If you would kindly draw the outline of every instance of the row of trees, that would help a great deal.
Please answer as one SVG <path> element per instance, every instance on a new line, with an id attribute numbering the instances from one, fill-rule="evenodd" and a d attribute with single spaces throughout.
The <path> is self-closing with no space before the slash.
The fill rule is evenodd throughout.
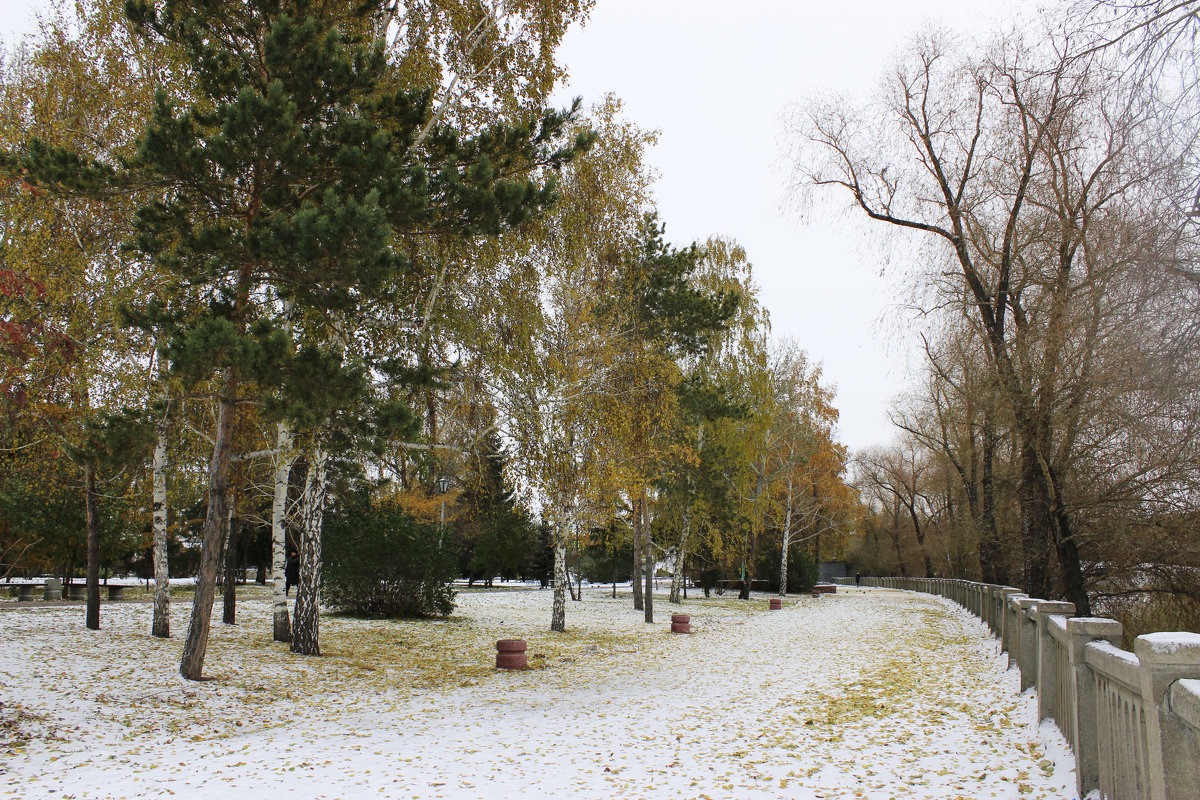
<path id="1" fill-rule="evenodd" d="M 855 508 L 842 480 L 846 453 L 832 438 L 837 415 L 818 371 L 794 345 L 770 345 L 768 316 L 759 303 L 746 255 L 736 243 L 716 238 L 681 249 L 670 245 L 652 209 L 649 172 L 642 158 L 654 137 L 621 118 L 619 101 L 609 96 L 581 122 L 596 134 L 595 145 L 562 170 L 557 203 L 539 220 L 475 253 L 472 271 L 446 288 L 441 321 L 431 329 L 431 363 L 458 363 L 450 387 L 425 399 L 427 436 L 445 444 L 436 450 L 440 470 L 460 475 L 480 438 L 495 434 L 505 446 L 505 477 L 550 532 L 555 593 L 552 629 L 565 629 L 566 598 L 572 593 L 567 566 L 572 554 L 593 565 L 624 551 L 629 556 L 635 607 L 653 620 L 652 580 L 662 563 L 672 571 L 671 600 L 680 600 L 686 572 L 719 574 L 748 591 L 760 549 L 775 543 L 786 573 L 786 555 L 801 543 L 818 549 L 822 535 L 835 544 L 846 530 Z M 421 464 L 410 449 L 402 455 L 415 467 Z"/>
<path id="2" fill-rule="evenodd" d="M 585 0 L 364 4 L 335 2 L 96 2 L 48 20 L 40 36 L 4 54 L 0 132 L 4 172 L 0 250 L 5 424 L 0 459 L 0 531 L 6 568 L 74 570 L 73 558 L 88 564 L 88 626 L 99 627 L 99 574 L 104 556 L 152 549 L 156 584 L 152 632 L 167 637 L 171 543 L 197 547 L 196 590 L 180 673 L 200 678 L 223 550 L 226 622 L 232 622 L 238 531 L 271 529 L 275 591 L 274 636 L 299 653 L 318 654 L 324 523 L 340 548 L 330 568 L 344 580 L 393 545 L 424 566 L 380 581 L 380 603 L 402 608 L 414 592 L 425 598 L 414 610 L 445 612 L 444 577 L 454 544 L 470 554 L 466 570 L 522 571 L 521 551 L 545 529 L 554 556 L 552 629 L 564 630 L 569 553 L 630 552 L 638 605 L 653 620 L 652 578 L 660 560 L 673 564 L 672 600 L 679 600 L 685 572 L 734 570 L 746 593 L 765 544 L 777 536 L 784 592 L 789 550 L 835 546 L 853 512 L 829 391 L 798 347 L 773 347 L 742 248 L 724 239 L 676 249 L 655 216 L 643 154 L 653 137 L 622 119 L 616 99 L 558 112 L 543 107 L 561 72 L 552 55 L 567 26 L 587 16 Z M 301 581 L 292 614 L 282 589 L 287 535 L 299 545 Z"/>
<path id="3" fill-rule="evenodd" d="M 1021 587 L 1033 596 L 1068 598 L 1086 616 L 1097 601 L 1138 592 L 1200 595 L 1200 550 L 1196 536 L 1200 381 L 1197 334 L 1196 117 L 1195 15 L 1197 3 L 1082 3 L 1060 9 L 1043 35 L 1008 34 L 983 45 L 966 45 L 940 33 L 921 38 L 885 79 L 883 95 L 862 109 L 841 101 L 808 107 L 796 122 L 802 147 L 796 167 L 808 188 L 835 186 L 847 193 L 861 214 L 906 234 L 903 277 L 926 325 L 924 381 L 893 410 L 901 442 L 862 453 L 856 478 L 870 514 L 858 552 L 869 568 L 968 576 Z"/>

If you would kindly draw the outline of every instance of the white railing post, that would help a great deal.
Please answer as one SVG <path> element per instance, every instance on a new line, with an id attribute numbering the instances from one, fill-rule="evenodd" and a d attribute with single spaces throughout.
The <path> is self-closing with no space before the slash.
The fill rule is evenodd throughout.
<path id="1" fill-rule="evenodd" d="M 1043 600 L 1025 597 L 1017 601 L 1018 607 L 1018 627 L 1016 639 L 1019 643 L 1017 663 L 1021 673 L 1021 687 L 1022 691 L 1036 685 L 1038 650 L 1037 626 L 1035 616 L 1037 607 Z"/>
<path id="2" fill-rule="evenodd" d="M 1192 728 L 1170 708 L 1172 685 L 1179 679 L 1200 679 L 1200 633 L 1158 633 L 1138 636 L 1133 647 L 1141 665 L 1142 692 L 1147 726 L 1147 748 L 1151 800 L 1195 800 L 1200 797 L 1200 732 Z"/>
<path id="3" fill-rule="evenodd" d="M 1057 686 L 1056 655 L 1057 642 L 1051 637 L 1049 616 L 1056 615 L 1069 617 L 1076 612 L 1074 604 L 1067 602 L 1044 601 L 1038 604 L 1034 616 L 1037 632 L 1037 645 L 1038 651 L 1036 681 L 1038 700 L 1039 719 L 1054 718 L 1059 691 L 1070 692 L 1070 687 Z"/>
<path id="4" fill-rule="evenodd" d="M 1012 648 L 1010 641 L 1012 626 L 1012 612 L 1010 606 L 1011 598 L 1023 596 L 1021 591 L 1012 587 L 1003 587 L 1000 594 L 999 605 L 999 628 L 998 633 L 1003 651 L 1011 654 Z"/>
<path id="5" fill-rule="evenodd" d="M 1006 602 L 1007 595 L 1003 592 L 1007 587 L 996 585 L 989 585 L 989 624 L 994 635 L 1001 638 L 1003 623 L 1003 612 Z"/>
<path id="6" fill-rule="evenodd" d="M 1020 591 L 1008 595 L 1002 639 L 1002 647 L 1009 655 L 1010 666 L 1018 662 L 1020 649 L 1020 611 L 1019 600 L 1028 596 Z"/>
<path id="7" fill-rule="evenodd" d="M 1067 630 L 1070 638 L 1069 657 L 1073 672 L 1074 720 L 1071 744 L 1076 758 L 1077 790 L 1080 798 L 1100 788 L 1098 703 L 1096 677 L 1085 657 L 1085 646 L 1090 642 L 1101 640 L 1120 647 L 1123 626 L 1117 621 L 1098 618 L 1072 618 L 1067 620 Z"/>

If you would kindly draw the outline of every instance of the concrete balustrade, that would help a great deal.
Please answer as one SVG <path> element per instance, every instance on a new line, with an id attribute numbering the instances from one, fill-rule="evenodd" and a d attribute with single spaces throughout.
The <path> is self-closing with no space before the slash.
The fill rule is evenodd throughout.
<path id="1" fill-rule="evenodd" d="M 1011 598 L 1025 596 L 1019 590 L 1003 587 L 1000 593 L 998 612 L 999 634 L 1004 652 L 1010 652 L 1009 644 L 1012 630 L 1012 622 L 1010 618 L 1010 606 Z"/>
<path id="2" fill-rule="evenodd" d="M 1074 748 L 1079 797 L 1095 792 L 1106 800 L 1195 800 L 1200 797 L 1200 634 L 1172 632 L 1137 637 L 1133 654 L 1120 648 L 1122 628 L 1119 622 L 1101 618 L 1076 618 L 1074 604 L 1028 597 L 1016 588 L 961 580 L 905 577 L 861 578 L 861 586 L 923 592 L 944 597 L 977 615 L 999 639 L 1011 666 L 1020 669 L 1021 689 L 1036 687 L 1040 717 L 1052 720 Z"/>
<path id="3" fill-rule="evenodd" d="M 1122 625 L 1114 620 L 1098 618 L 1072 618 L 1065 621 L 1068 637 L 1068 655 L 1072 669 L 1073 693 L 1071 733 L 1067 738 L 1071 741 L 1076 760 L 1077 781 L 1081 796 L 1099 787 L 1099 736 L 1097 679 L 1086 659 L 1086 645 L 1095 642 L 1105 642 L 1115 649 L 1119 646 L 1122 636 Z"/>
<path id="4" fill-rule="evenodd" d="M 1142 666 L 1140 670 L 1143 712 L 1148 719 L 1147 735 L 1151 797 L 1177 800 L 1200 798 L 1200 762 L 1194 759 L 1188 764 L 1185 759 L 1198 753 L 1197 744 L 1200 739 L 1200 729 L 1189 723 L 1188 717 L 1175 711 L 1171 702 L 1178 692 L 1181 696 L 1190 694 L 1189 683 L 1177 688 L 1179 681 L 1200 679 L 1200 634 L 1157 633 L 1137 637 L 1134 644 L 1134 652 Z"/>
<path id="5" fill-rule="evenodd" d="M 1039 714 L 1041 719 L 1052 718 L 1069 739 L 1069 734 L 1060 722 L 1067 716 L 1065 708 L 1060 708 L 1059 703 L 1063 695 L 1070 693 L 1069 661 L 1067 649 L 1054 634 L 1061 629 L 1061 640 L 1066 638 L 1066 619 L 1075 612 L 1074 604 L 1065 602 L 1040 601 L 1037 605 L 1034 617 L 1037 631 L 1037 671 L 1033 684 L 1038 688 Z"/>
<path id="6" fill-rule="evenodd" d="M 1037 623 L 1035 615 L 1038 603 L 1043 601 L 1033 598 L 1023 597 L 1017 600 L 1017 629 L 1015 637 L 1017 641 L 1017 664 L 1021 674 L 1021 691 L 1036 686 L 1038 656 L 1038 636 Z"/>

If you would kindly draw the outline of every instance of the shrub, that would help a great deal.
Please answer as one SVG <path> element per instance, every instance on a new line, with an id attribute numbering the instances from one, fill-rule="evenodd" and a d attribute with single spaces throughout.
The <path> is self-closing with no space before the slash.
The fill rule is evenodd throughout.
<path id="1" fill-rule="evenodd" d="M 1156 632 L 1185 632 L 1200 633 L 1200 597 L 1179 593 L 1156 593 L 1136 595 L 1105 603 L 1099 609 L 1123 624 L 1123 648 L 1132 651 L 1137 636 Z"/>
<path id="2" fill-rule="evenodd" d="M 365 491 L 342 501 L 325 516 L 322 539 L 322 600 L 336 612 L 356 617 L 381 618 L 448 615 L 454 608 L 454 592 L 448 587 L 456 571 L 456 556 L 449 544 L 449 537 L 440 537 L 438 526 L 421 523 L 398 509 L 373 504 Z"/>
<path id="3" fill-rule="evenodd" d="M 803 547 L 790 550 L 788 562 L 788 593 L 808 593 L 819 580 L 819 567 Z M 779 588 L 779 564 L 780 552 L 776 550 L 768 550 L 759 558 L 757 577 L 768 581 L 770 591 L 777 592 Z"/>

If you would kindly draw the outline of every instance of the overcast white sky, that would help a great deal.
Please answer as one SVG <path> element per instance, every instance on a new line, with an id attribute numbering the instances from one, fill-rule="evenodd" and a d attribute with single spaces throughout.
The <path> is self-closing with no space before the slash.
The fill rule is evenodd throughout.
<path id="1" fill-rule="evenodd" d="M 559 55 L 572 74 L 561 101 L 580 94 L 588 104 L 610 91 L 624 100 L 627 117 L 643 128 L 660 130 L 660 140 L 649 159 L 660 175 L 656 195 L 669 240 L 679 245 L 717 235 L 735 239 L 745 246 L 778 336 L 792 338 L 823 366 L 825 381 L 836 385 L 840 440 L 854 449 L 890 440 L 887 406 L 909 383 L 918 330 L 880 322 L 895 303 L 881 269 L 877 232 L 855 216 L 835 212 L 845 198 L 829 195 L 830 203 L 813 207 L 805 219 L 785 209 L 789 176 L 783 120 L 788 107 L 816 93 L 833 92 L 859 98 L 867 96 L 910 35 L 929 24 L 975 35 L 1004 26 L 1017 8 L 1032 9 L 1034 0 L 872 0 L 850 4 L 739 0 L 598 0 L 587 26 L 569 32 Z M 6 40 L 32 27 L 33 9 L 45 6 L 44 0 L 0 0 L 0 32 Z"/>
<path id="2" fill-rule="evenodd" d="M 844 210 L 846 197 L 830 193 L 828 204 L 811 207 L 806 219 L 785 210 L 790 174 L 783 120 L 788 108 L 815 94 L 834 93 L 865 99 L 906 41 L 924 26 L 946 27 L 972 36 L 1005 27 L 1019 9 L 1033 6 L 1021 0 L 874 0 L 847 4 L 742 0 L 598 0 L 587 26 L 569 33 L 559 54 L 572 75 L 563 96 L 580 95 L 590 102 L 609 90 L 624 99 L 626 115 L 641 127 L 660 130 L 660 140 L 649 161 L 660 171 L 656 194 L 669 239 L 679 245 L 716 234 L 733 238 L 745 245 L 778 337 L 792 338 L 823 366 L 825 380 L 836 385 L 840 440 L 854 449 L 892 439 L 886 407 L 908 385 L 909 361 L 920 364 L 918 331 L 880 322 L 892 306 L 887 280 L 879 277 L 882 261 L 876 229 Z"/>

